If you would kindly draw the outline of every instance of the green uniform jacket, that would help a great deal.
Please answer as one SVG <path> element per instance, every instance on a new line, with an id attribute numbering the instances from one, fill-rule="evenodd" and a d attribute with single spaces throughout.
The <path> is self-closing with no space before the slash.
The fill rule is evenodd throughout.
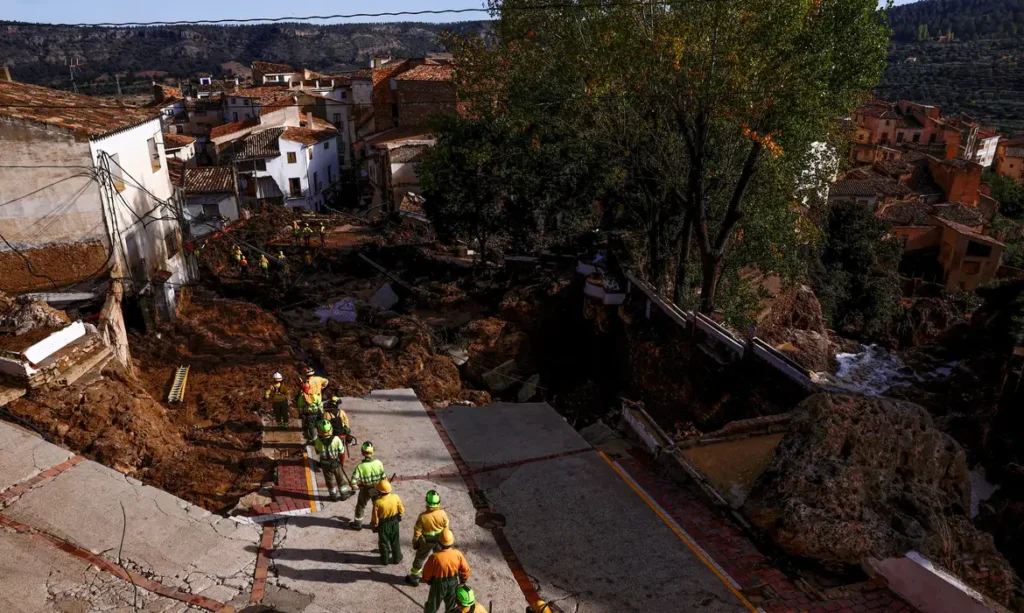
<path id="1" fill-rule="evenodd" d="M 341 457 L 345 451 L 344 445 L 339 436 L 332 436 L 330 440 L 326 443 L 324 437 L 318 437 L 314 443 L 314 447 L 322 462 L 328 463 L 333 465 L 340 463 Z"/>
<path id="2" fill-rule="evenodd" d="M 382 462 L 376 459 L 365 459 L 353 470 L 353 481 L 355 485 L 362 487 L 372 486 L 382 479 L 386 478 L 386 474 Z"/>

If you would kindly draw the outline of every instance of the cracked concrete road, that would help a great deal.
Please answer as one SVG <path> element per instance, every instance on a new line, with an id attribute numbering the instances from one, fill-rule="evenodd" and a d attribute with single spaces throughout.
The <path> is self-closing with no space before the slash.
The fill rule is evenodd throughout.
<path id="1" fill-rule="evenodd" d="M 6 505 L 2 513 L 11 519 L 75 544 L 115 562 L 121 542 L 122 528 L 126 528 L 121 559 L 126 567 L 166 586 L 225 603 L 250 590 L 261 528 L 216 515 L 176 497 L 94 462 L 84 461 L 37 485 Z M 0 472 L 1 482 L 13 485 L 37 473 L 70 457 L 69 453 L 0 421 L 0 442 L 13 441 L 11 446 L 0 445 L 0 468 L 11 467 L 9 472 Z M 122 503 L 127 521 L 122 521 Z"/>
<path id="2" fill-rule="evenodd" d="M 389 475 L 396 473 L 401 477 L 425 477 L 396 483 L 395 491 L 401 496 L 407 511 L 400 528 L 404 559 L 400 565 L 382 566 L 379 560 L 376 535 L 365 529 L 357 533 L 347 528 L 356 500 L 325 504 L 325 509 L 317 514 L 289 518 L 277 531 L 278 544 L 273 551 L 271 585 L 313 597 L 306 608 L 274 606 L 287 613 L 329 612 L 334 613 L 408 613 L 421 612 L 429 587 L 410 588 L 403 581 L 412 563 L 411 537 L 416 515 L 423 510 L 426 491 L 437 489 L 450 516 L 457 541 L 455 546 L 464 552 L 473 571 L 470 582 L 482 603 L 492 602 L 496 611 L 522 611 L 526 602 L 489 530 L 476 526 L 476 513 L 462 478 L 426 477 L 458 472 L 427 414 L 411 389 L 376 391 L 364 399 L 345 398 L 342 403 L 352 422 L 353 432 L 362 441 L 371 440 Z"/>
<path id="3" fill-rule="evenodd" d="M 712 613 L 749 611 L 724 585 L 601 458 L 595 450 L 482 473 L 474 477 L 496 512 L 506 516 L 505 534 L 542 597 L 578 613 L 619 613 L 629 611 L 696 611 Z M 517 404 L 498 403 L 487 407 L 452 406 L 437 413 L 459 453 L 471 468 L 510 461 L 521 461 L 590 447 L 547 403 Z"/>

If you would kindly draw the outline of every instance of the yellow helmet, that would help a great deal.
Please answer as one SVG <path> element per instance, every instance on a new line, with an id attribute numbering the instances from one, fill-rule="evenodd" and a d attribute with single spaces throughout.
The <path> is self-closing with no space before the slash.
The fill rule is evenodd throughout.
<path id="1" fill-rule="evenodd" d="M 376 488 L 380 493 L 384 494 L 388 494 L 392 492 L 392 486 L 388 479 L 382 479 L 376 483 Z"/>
<path id="2" fill-rule="evenodd" d="M 542 600 L 538 600 L 532 604 L 534 613 L 551 613 L 551 607 Z"/>
<path id="3" fill-rule="evenodd" d="M 455 541 L 454 533 L 449 529 L 445 528 L 441 533 L 438 539 L 439 544 L 445 547 L 449 547 L 453 545 Z"/>

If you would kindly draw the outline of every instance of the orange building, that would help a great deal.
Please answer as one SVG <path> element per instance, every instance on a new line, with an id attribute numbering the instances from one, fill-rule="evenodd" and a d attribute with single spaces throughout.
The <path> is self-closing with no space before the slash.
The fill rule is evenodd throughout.
<path id="1" fill-rule="evenodd" d="M 981 186 L 982 166 L 973 162 L 959 158 L 940 160 L 929 158 L 928 163 L 933 180 L 942 188 L 946 199 L 951 202 L 960 202 L 967 205 L 976 206 L 979 199 L 979 191 Z"/>
<path id="2" fill-rule="evenodd" d="M 1024 139 L 1016 139 L 1008 141 L 1002 141 L 997 148 L 995 166 L 996 172 L 1000 175 L 1012 178 L 1016 181 L 1021 182 L 1024 178 Z"/>

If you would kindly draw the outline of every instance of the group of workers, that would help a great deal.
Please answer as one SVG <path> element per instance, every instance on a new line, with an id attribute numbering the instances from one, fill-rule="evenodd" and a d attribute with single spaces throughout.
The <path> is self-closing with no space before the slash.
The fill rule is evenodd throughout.
<path id="1" fill-rule="evenodd" d="M 300 390 L 295 397 L 307 444 L 313 444 L 332 501 L 343 500 L 357 493 L 354 516 L 349 525 L 352 530 L 362 530 L 366 508 L 372 504 L 369 526 L 377 535 L 380 560 L 383 565 L 399 564 L 403 561 L 399 525 L 406 512 L 402 500 L 395 491 L 380 459 L 376 458 L 373 442 L 363 442 L 360 448 L 362 459 L 353 470 L 351 480 L 344 472 L 344 463 L 348 446 L 353 440 L 349 419 L 336 395 L 324 404 L 323 393 L 330 381 L 317 375 L 313 368 L 305 368 Z M 412 545 L 415 555 L 405 583 L 416 588 L 423 580 L 430 586 L 423 613 L 436 613 L 443 604 L 446 613 L 488 613 L 476 600 L 474 592 L 467 584 L 471 571 L 465 556 L 454 547 L 455 537 L 437 491 L 429 490 L 425 498 L 425 510 L 419 514 L 413 528 Z M 272 386 L 265 391 L 264 398 L 271 403 L 276 424 L 280 427 L 288 426 L 290 397 L 280 373 L 274 373 Z M 550 606 L 538 600 L 527 609 L 527 613 L 551 613 Z"/>
<path id="2" fill-rule="evenodd" d="M 296 246 L 303 244 L 307 247 L 311 247 L 311 242 L 314 230 L 308 221 L 301 225 L 298 220 L 292 220 L 292 231 Z M 327 227 L 322 220 L 319 224 L 319 234 L 321 246 L 324 246 Z"/>

